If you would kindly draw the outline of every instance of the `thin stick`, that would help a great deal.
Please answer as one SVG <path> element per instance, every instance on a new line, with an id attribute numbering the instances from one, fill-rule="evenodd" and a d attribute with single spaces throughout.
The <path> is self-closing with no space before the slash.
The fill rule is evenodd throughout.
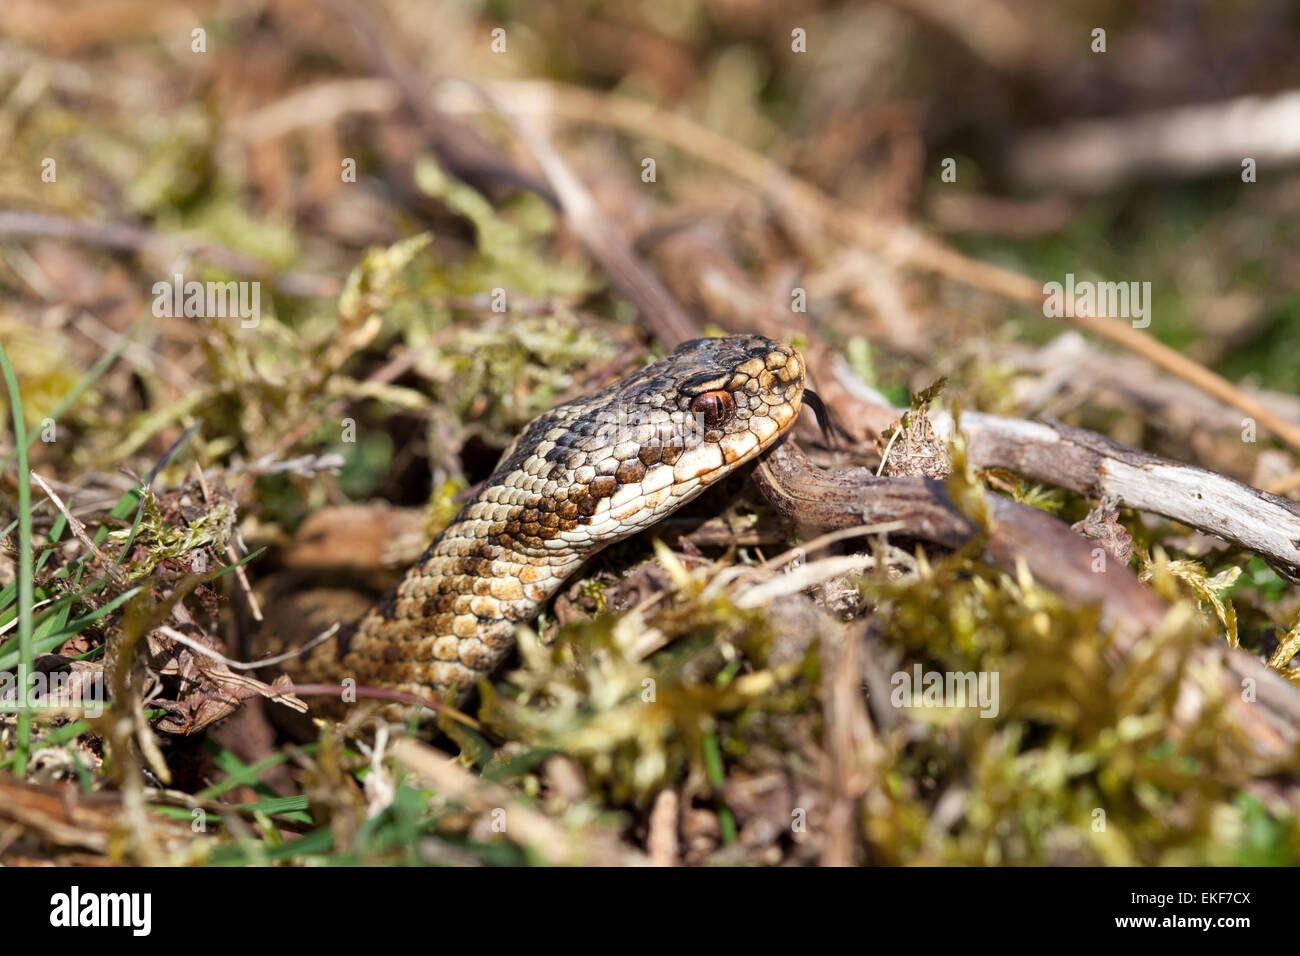
<path id="1" fill-rule="evenodd" d="M 759 607 L 778 598 L 798 593 L 832 578 L 864 571 L 876 567 L 875 556 L 861 554 L 829 557 L 802 565 L 786 574 L 776 575 L 740 593 L 734 600 L 736 607 L 751 608 Z"/>
<path id="2" fill-rule="evenodd" d="M 581 181 L 536 125 L 517 115 L 506 106 L 508 99 L 499 99 L 486 91 L 481 91 L 486 100 L 504 117 L 531 152 L 558 198 L 566 224 L 620 292 L 636 305 L 649 328 L 661 342 L 671 348 L 700 334 L 697 326 L 609 220 Z"/>
<path id="3" fill-rule="evenodd" d="M 41 476 L 33 471 L 30 479 L 41 488 L 54 505 L 65 517 L 74 536 L 98 558 L 108 572 L 120 586 L 125 586 L 130 582 L 115 562 L 98 547 L 87 533 L 84 524 L 73 515 L 61 499 Z"/>
<path id="4" fill-rule="evenodd" d="M 158 626 L 158 630 L 169 638 L 203 655 L 219 661 L 233 670 L 246 671 L 278 664 L 303 654 L 333 637 L 339 629 L 340 624 L 336 623 L 329 628 L 301 646 L 271 658 L 250 662 L 241 662 L 226 657 L 214 649 L 206 646 L 165 625 Z"/>
<path id="5" fill-rule="evenodd" d="M 867 524 L 830 531 L 770 559 L 752 569 L 756 571 L 770 570 L 781 566 L 800 554 L 811 554 L 837 542 L 851 538 L 885 533 L 898 530 L 903 530 L 906 526 L 902 520 L 872 524 Z"/>

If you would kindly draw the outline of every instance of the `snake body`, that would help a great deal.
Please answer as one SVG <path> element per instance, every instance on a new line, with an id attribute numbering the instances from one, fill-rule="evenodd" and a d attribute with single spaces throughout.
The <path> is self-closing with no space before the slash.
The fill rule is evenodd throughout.
<path id="1" fill-rule="evenodd" d="M 293 667 L 295 680 L 343 680 L 461 703 L 473 691 L 479 677 L 491 674 L 511 652 L 516 624 L 530 619 L 583 562 L 598 551 L 655 523 L 770 446 L 794 423 L 804 396 L 804 362 L 796 350 L 757 335 L 691 340 L 667 356 L 590 395 L 557 406 L 531 422 L 512 443 L 489 478 L 391 591 L 338 641 L 321 646 Z"/>

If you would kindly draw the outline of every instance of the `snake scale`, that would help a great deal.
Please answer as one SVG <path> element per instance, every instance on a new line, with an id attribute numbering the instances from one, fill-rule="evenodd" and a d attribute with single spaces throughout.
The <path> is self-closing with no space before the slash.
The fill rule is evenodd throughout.
<path id="1" fill-rule="evenodd" d="M 561 404 L 532 421 L 507 449 L 492 474 L 393 589 L 354 626 L 287 668 L 296 682 L 342 680 L 461 703 L 510 654 L 517 624 L 529 620 L 583 562 L 599 550 L 651 526 L 772 445 L 794 423 L 804 399 L 805 365 L 797 350 L 757 335 L 693 340 L 596 393 Z"/>

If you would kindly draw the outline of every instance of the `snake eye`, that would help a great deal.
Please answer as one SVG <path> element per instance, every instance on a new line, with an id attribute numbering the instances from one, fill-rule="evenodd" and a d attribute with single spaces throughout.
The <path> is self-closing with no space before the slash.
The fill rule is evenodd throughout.
<path id="1" fill-rule="evenodd" d="M 713 390 L 701 394 L 695 397 L 691 404 L 691 413 L 707 427 L 713 428 L 718 426 L 730 419 L 735 410 L 735 403 L 731 394 L 724 390 Z"/>

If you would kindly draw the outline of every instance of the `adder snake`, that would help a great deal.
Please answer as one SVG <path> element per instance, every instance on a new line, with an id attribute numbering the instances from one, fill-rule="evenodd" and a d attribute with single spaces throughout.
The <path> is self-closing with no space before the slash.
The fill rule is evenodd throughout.
<path id="1" fill-rule="evenodd" d="M 506 450 L 493 473 L 390 593 L 337 642 L 326 643 L 288 669 L 296 681 L 338 681 L 351 676 L 357 683 L 461 702 L 511 653 L 516 625 L 531 618 L 581 564 L 598 551 L 652 525 L 773 444 L 794 423 L 804 399 L 804 362 L 796 350 L 757 335 L 687 341 L 670 354 L 597 392 L 557 406 L 531 422 Z"/>

